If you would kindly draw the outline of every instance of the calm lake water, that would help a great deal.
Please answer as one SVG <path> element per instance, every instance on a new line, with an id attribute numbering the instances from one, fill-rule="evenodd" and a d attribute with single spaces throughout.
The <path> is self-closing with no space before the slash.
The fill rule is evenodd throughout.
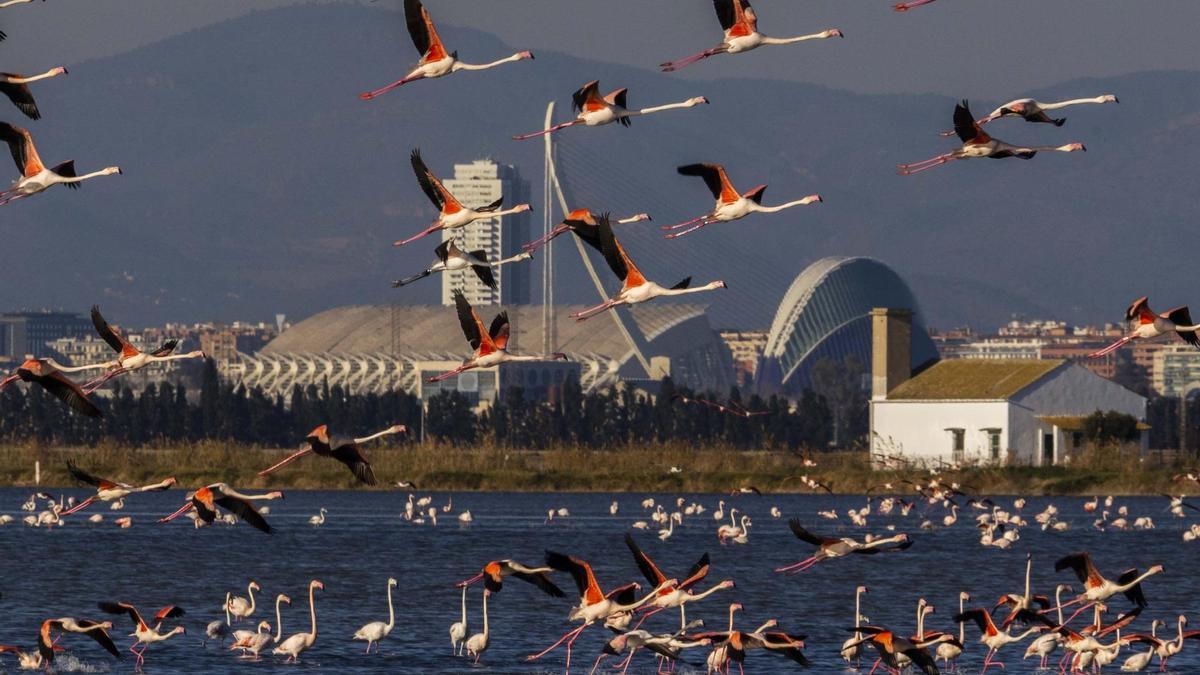
<path id="1" fill-rule="evenodd" d="M 979 546 L 972 513 L 964 512 L 953 528 L 941 528 L 942 509 L 929 512 L 938 529 L 922 532 L 919 506 L 909 517 L 872 515 L 868 529 L 853 528 L 843 516 L 847 507 L 861 508 L 866 498 L 801 495 L 766 496 L 453 493 L 453 514 L 440 512 L 451 494 L 433 493 L 439 526 L 410 524 L 401 518 L 407 493 L 294 491 L 270 506 L 275 535 L 264 535 L 243 524 L 195 529 L 186 518 L 161 526 L 153 521 L 181 504 L 182 492 L 136 495 L 120 513 L 103 504 L 71 517 L 66 526 L 50 530 L 22 526 L 20 506 L 30 490 L 0 489 L 0 512 L 16 515 L 18 521 L 0 529 L 0 593 L 0 642 L 33 648 L 41 620 L 59 615 L 102 619 L 96 601 L 131 601 L 147 615 L 172 602 L 185 608 L 188 634 L 148 648 L 145 673 L 308 672 L 365 673 L 562 672 L 564 652 L 557 651 L 530 665 L 522 657 L 545 648 L 571 627 L 565 616 L 577 598 L 568 575 L 555 575 L 569 598 L 557 600 L 513 579 L 489 602 L 492 642 L 479 667 L 451 655 L 448 626 L 458 620 L 460 595 L 453 583 L 475 574 L 488 560 L 508 558 L 539 565 L 545 548 L 566 552 L 591 561 L 603 589 L 642 580 L 621 537 L 630 530 L 669 576 L 681 576 L 705 550 L 714 565 L 701 589 L 726 578 L 738 585 L 689 608 L 688 619 L 703 618 L 711 629 L 723 630 L 730 601 L 745 605 L 737 624 L 748 629 L 774 617 L 789 631 L 807 633 L 812 672 L 843 672 L 838 650 L 853 622 L 854 587 L 869 585 L 863 611 L 871 620 L 910 635 L 915 629 L 915 604 L 923 596 L 938 608 L 927 627 L 950 631 L 960 589 L 969 591 L 981 605 L 991 605 L 1002 593 L 1022 591 L 1025 552 L 1034 552 L 1034 591 L 1051 594 L 1057 582 L 1079 584 L 1070 572 L 1054 573 L 1053 560 L 1072 551 L 1089 550 L 1104 574 L 1161 563 L 1167 570 L 1144 585 L 1150 605 L 1135 627 L 1146 632 L 1153 617 L 1172 622 L 1178 614 L 1200 612 L 1200 582 L 1193 568 L 1200 542 L 1184 543 L 1180 533 L 1193 520 L 1172 518 L 1163 498 L 1118 499 L 1134 516 L 1151 515 L 1157 530 L 1102 533 L 1093 529 L 1080 499 L 1053 498 L 1071 529 L 1063 534 L 1025 527 L 1018 542 L 1008 551 Z M 201 646 L 206 622 L 219 618 L 226 590 L 243 596 L 250 578 L 263 586 L 255 619 L 274 622 L 273 599 L 278 592 L 293 597 L 283 616 L 284 635 L 308 629 L 307 582 L 317 577 L 327 590 L 317 592 L 318 640 L 297 665 L 284 665 L 280 656 L 245 663 L 223 648 Z M 794 538 L 785 521 L 796 516 L 817 532 L 860 537 L 868 531 L 885 535 L 887 524 L 910 533 L 916 544 L 905 553 L 824 562 L 797 576 L 777 575 L 771 569 L 807 557 L 813 548 Z M 672 505 L 676 496 L 701 503 L 710 511 L 685 520 L 668 541 L 660 542 L 655 530 L 633 531 L 629 524 L 649 517 L 639 504 L 648 495 Z M 78 660 L 60 656 L 60 671 L 133 672 L 133 657 L 116 662 L 83 635 L 62 640 Z M 385 586 L 388 576 L 397 577 L 396 626 L 377 656 L 349 638 L 365 622 L 388 619 Z M 719 546 L 712 514 L 720 498 L 753 517 L 748 545 Z M 576 644 L 573 672 L 586 673 L 608 634 L 599 626 L 588 628 Z M 751 652 L 746 672 L 775 673 L 800 669 L 784 658 Z M 1200 645 L 1189 641 L 1171 664 L 1173 672 L 1200 672 Z M 1001 653 L 1009 672 L 1034 672 L 1034 661 L 1021 663 L 1024 643 Z M 984 653 L 971 626 L 963 672 L 977 672 Z M 481 585 L 469 593 L 470 633 L 481 630 Z M 664 633 L 679 624 L 677 611 L 655 615 L 644 627 Z M 691 650 L 684 672 L 704 671 L 705 651 Z M 629 672 L 654 673 L 655 660 L 640 652 Z M 1032 498 L 1022 511 L 1030 522 L 1049 500 Z M 572 515 L 543 525 L 547 508 L 567 507 Z M 330 510 L 324 527 L 311 527 L 307 521 L 321 506 Z M 121 530 L 110 522 L 119 515 L 133 516 L 133 528 Z M 836 522 L 817 518 L 816 511 L 834 508 L 843 518 Z M 469 508 L 476 522 L 461 527 L 454 517 Z M 131 632 L 127 620 L 118 617 L 114 637 Z M 91 512 L 105 516 L 101 525 L 85 522 Z M 1111 603 L 1117 612 L 1129 608 L 1123 597 Z M 618 516 L 608 515 L 613 500 L 621 504 Z M 118 645 L 127 650 L 133 638 L 119 637 Z M 783 511 L 780 520 L 769 516 L 772 505 Z M 3 658 L 4 668 L 16 670 L 12 658 Z"/>

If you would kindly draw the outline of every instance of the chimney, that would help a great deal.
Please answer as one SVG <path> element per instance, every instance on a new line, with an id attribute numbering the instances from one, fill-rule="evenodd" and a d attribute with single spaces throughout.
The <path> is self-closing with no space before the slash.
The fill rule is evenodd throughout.
<path id="1" fill-rule="evenodd" d="M 908 309 L 882 308 L 873 308 L 871 312 L 872 322 L 872 400 L 885 400 L 888 393 L 911 377 L 912 321 L 912 311 Z"/>

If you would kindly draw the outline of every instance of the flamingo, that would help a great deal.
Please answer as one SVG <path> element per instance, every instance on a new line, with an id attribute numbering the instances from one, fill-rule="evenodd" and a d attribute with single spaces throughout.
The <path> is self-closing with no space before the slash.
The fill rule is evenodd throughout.
<path id="1" fill-rule="evenodd" d="M 14 374 L 0 380 L 0 390 L 17 380 L 37 384 L 64 403 L 73 410 L 83 415 L 95 418 L 102 417 L 103 413 L 88 396 L 81 386 L 64 375 L 65 370 L 48 359 L 31 359 L 24 361 Z"/>
<path id="2" fill-rule="evenodd" d="M 101 602 L 98 606 L 101 610 L 110 614 L 127 614 L 131 619 L 134 625 L 134 631 L 131 635 L 136 638 L 135 643 L 129 649 L 137 658 L 137 665 L 139 669 L 144 662 L 144 653 L 150 644 L 165 641 L 176 635 L 186 634 L 186 628 L 182 626 L 177 626 L 166 633 L 159 632 L 163 621 L 168 618 L 176 618 L 184 615 L 184 609 L 173 605 L 166 606 L 154 615 L 154 624 L 153 629 L 143 620 L 139 612 L 133 605 L 126 603 Z M 135 648 L 140 644 L 144 645 L 140 651 Z"/>
<path id="3" fill-rule="evenodd" d="M 256 608 L 254 591 L 262 589 L 256 581 L 251 580 L 248 585 L 248 599 L 244 597 L 234 597 L 228 601 L 228 610 L 236 622 L 250 617 L 254 612 Z"/>
<path id="4" fill-rule="evenodd" d="M 942 634 L 929 642 L 919 644 L 904 638 L 886 629 L 876 626 L 863 625 L 850 630 L 865 636 L 855 644 L 871 643 L 878 651 L 880 660 L 892 670 L 899 671 L 901 664 L 900 656 L 905 657 L 925 673 L 935 675 L 938 671 L 934 660 L 927 650 L 927 647 L 952 639 L 950 635 Z"/>
<path id="5" fill-rule="evenodd" d="M 863 635 L 857 632 L 844 642 L 839 654 L 847 664 L 857 664 L 861 659 L 862 651 L 863 651 L 861 642 Z M 863 617 L 861 613 L 861 595 L 868 593 L 868 589 L 865 585 L 861 585 L 856 588 L 855 601 L 855 629 L 863 624 Z"/>
<path id="6" fill-rule="evenodd" d="M 360 438 L 351 438 L 330 434 L 326 424 L 322 424 L 309 433 L 305 439 L 308 447 L 304 447 L 272 466 L 259 472 L 258 476 L 265 476 L 310 453 L 326 457 L 331 457 L 347 466 L 359 482 L 371 485 L 377 483 L 372 467 L 363 454 L 359 446 L 385 436 L 407 432 L 405 425 L 394 425 L 376 433 Z"/>
<path id="7" fill-rule="evenodd" d="M 260 629 L 255 631 L 245 630 L 239 630 L 233 631 L 234 643 L 229 650 L 238 649 L 242 649 L 244 653 L 248 650 L 252 640 L 258 633 Z M 283 593 L 277 595 L 275 603 L 276 623 L 276 634 L 273 640 L 276 644 L 281 639 L 282 631 L 281 604 L 291 605 L 291 598 Z M 266 645 L 264 644 L 258 648 L 261 650 Z"/>
<path id="8" fill-rule="evenodd" d="M 465 371 L 478 368 L 486 368 L 507 362 L 527 362 L 566 359 L 566 354 L 556 353 L 545 355 L 512 355 L 507 350 L 510 327 L 507 312 L 501 312 L 493 320 L 489 329 L 485 330 L 484 324 L 461 290 L 455 288 L 454 299 L 461 328 L 474 353 L 457 368 L 427 379 L 431 383 L 447 379 Z"/>
<path id="9" fill-rule="evenodd" d="M 225 615 L 224 621 L 219 619 L 209 622 L 206 627 L 206 637 L 202 644 L 206 646 L 208 640 L 218 640 L 222 647 L 225 640 L 229 635 L 229 629 L 232 622 L 229 608 L 229 604 L 231 597 L 231 593 L 227 591 L 223 608 Z"/>
<path id="10" fill-rule="evenodd" d="M 17 657 L 20 670 L 41 670 L 43 666 L 44 658 L 39 652 L 28 652 L 18 646 L 0 645 L 0 654 L 5 653 L 12 653 Z M 65 651 L 64 648 L 53 646 L 51 651 Z"/>
<path id="11" fill-rule="evenodd" d="M 818 547 L 818 551 L 812 556 L 799 562 L 776 569 L 775 572 L 799 573 L 824 560 L 840 558 L 850 554 L 871 555 L 883 552 L 894 552 L 906 550 L 912 546 L 912 540 L 904 533 L 888 537 L 879 538 L 863 543 L 850 538 L 836 538 L 819 536 L 805 529 L 797 519 L 790 519 L 789 526 L 795 536 L 801 540 Z"/>
<path id="12" fill-rule="evenodd" d="M 483 617 L 483 632 L 471 635 L 465 642 L 467 656 L 474 656 L 474 661 L 477 665 L 481 656 L 487 650 L 490 640 L 490 635 L 487 605 L 491 591 L 485 587 L 483 594 L 483 603 L 482 607 Z"/>
<path id="13" fill-rule="evenodd" d="M 273 642 L 277 642 L 278 638 L 271 635 L 271 627 L 270 623 L 264 620 L 259 622 L 256 632 L 234 643 L 229 650 L 240 649 L 243 651 L 242 657 L 249 657 L 259 661 L 261 650 Z"/>
<path id="14" fill-rule="evenodd" d="M 558 124 L 543 130 L 513 137 L 514 140 L 525 140 L 553 133 L 573 126 L 582 125 L 590 127 L 601 126 L 616 122 L 627 127 L 631 125 L 631 118 L 676 109 L 690 108 L 709 102 L 705 96 L 693 97 L 681 102 L 634 110 L 627 108 L 627 88 L 621 88 L 603 96 L 599 95 L 599 80 L 592 80 L 572 94 L 573 107 L 577 114 L 574 120 Z"/>
<path id="15" fill-rule="evenodd" d="M 713 0 L 718 19 L 724 32 L 724 40 L 717 46 L 685 58 L 660 64 L 662 72 L 672 72 L 697 62 L 719 54 L 735 54 L 752 50 L 763 45 L 783 45 L 818 39 L 840 38 L 844 37 L 842 31 L 835 28 L 812 34 L 789 38 L 773 38 L 765 36 L 758 31 L 756 14 L 748 0 Z"/>
<path id="16" fill-rule="evenodd" d="M 758 411 L 752 412 L 747 410 L 731 399 L 727 404 L 724 404 L 704 399 L 690 397 L 680 394 L 676 394 L 672 396 L 672 400 L 677 400 L 686 405 L 694 403 L 706 406 L 719 412 L 747 418 L 768 415 L 770 411 Z"/>
<path id="17" fill-rule="evenodd" d="M 473 209 L 466 207 L 450 193 L 424 163 L 419 149 L 414 149 L 411 154 L 411 163 L 418 182 L 423 191 L 435 207 L 439 208 L 439 216 L 428 228 L 411 237 L 394 242 L 394 246 L 402 246 L 422 238 L 439 230 L 452 230 L 462 228 L 478 220 L 497 218 L 533 210 L 529 204 L 520 204 L 510 209 L 501 210 L 503 197 L 488 205 Z"/>
<path id="18" fill-rule="evenodd" d="M 460 584 L 462 589 L 461 596 L 461 619 L 451 625 L 449 631 L 452 647 L 452 651 L 456 656 L 460 656 L 463 648 L 465 648 L 465 642 L 468 630 L 466 603 L 466 599 L 468 584 Z"/>
<path id="19" fill-rule="evenodd" d="M 315 527 L 320 526 L 324 524 L 327 512 L 327 508 L 321 507 L 318 514 L 309 518 L 309 523 Z"/>
<path id="20" fill-rule="evenodd" d="M 949 667 L 962 654 L 965 643 L 965 624 L 959 622 L 959 632 L 956 639 L 944 642 L 938 645 L 935 652 L 936 658 L 943 661 L 944 666 Z M 964 591 L 959 593 L 959 613 L 962 614 L 965 610 L 965 602 L 970 600 L 971 595 Z"/>
<path id="21" fill-rule="evenodd" d="M 27 77 L 13 73 L 0 73 L 0 91 L 24 114 L 31 119 L 37 120 L 41 117 L 40 112 L 28 86 L 29 83 L 62 75 L 68 73 L 65 67 L 57 67 L 40 74 Z"/>
<path id="22" fill-rule="evenodd" d="M 1024 590 L 1023 594 L 1005 594 L 1001 596 L 992 611 L 1004 606 L 1010 607 L 1010 614 L 1002 623 L 1002 627 L 1006 628 L 1015 620 L 1028 618 L 1030 614 L 1034 609 L 1034 604 L 1039 605 L 1041 609 L 1049 609 L 1051 605 L 1048 598 L 1043 595 L 1033 595 L 1031 589 L 1032 553 L 1027 554 Z"/>
<path id="23" fill-rule="evenodd" d="M 313 645 L 317 637 L 317 625 L 315 609 L 314 594 L 316 589 L 324 589 L 323 583 L 314 579 L 309 583 L 309 598 L 311 622 L 311 632 L 298 633 L 291 636 L 274 648 L 272 653 L 279 655 L 288 655 L 288 662 L 295 663 L 299 661 L 299 655 Z"/>
<path id="24" fill-rule="evenodd" d="M 82 470 L 72 461 L 68 460 L 66 464 L 69 473 L 77 481 L 91 485 L 97 488 L 97 493 L 62 512 L 60 515 L 67 516 L 86 508 L 97 500 L 105 502 L 121 499 L 131 494 L 167 490 L 176 484 L 176 477 L 170 477 L 158 482 L 138 487 L 97 477 Z"/>
<path id="25" fill-rule="evenodd" d="M 605 596 L 596 580 L 590 564 L 583 560 L 557 552 L 546 551 L 546 565 L 557 570 L 567 572 L 572 576 L 580 595 L 580 604 L 571 610 L 568 617 L 570 621 L 580 621 L 581 625 L 565 634 L 551 646 L 540 652 L 526 657 L 527 662 L 539 659 L 565 642 L 567 650 L 566 665 L 568 669 L 573 644 L 583 630 L 597 621 L 603 621 L 618 614 L 631 613 L 653 600 L 662 588 L 675 585 L 678 580 L 669 580 L 638 600 L 633 593 L 639 588 L 634 584 L 620 588 Z"/>
<path id="26" fill-rule="evenodd" d="M 1084 593 L 1076 598 L 1059 606 L 1064 607 L 1079 603 L 1086 603 L 1067 619 L 1067 624 L 1081 612 L 1098 603 L 1102 603 L 1119 593 L 1123 594 L 1139 609 L 1148 605 L 1141 588 L 1142 581 L 1165 570 L 1162 565 L 1151 566 L 1146 573 L 1139 575 L 1137 569 L 1133 568 L 1122 572 L 1115 583 L 1105 578 L 1096 568 L 1087 552 L 1080 552 L 1063 557 L 1055 562 L 1055 571 L 1059 572 L 1070 568 L 1084 585 Z"/>
<path id="27" fill-rule="evenodd" d="M 638 304 L 658 298 L 724 289 L 728 287 L 724 281 L 714 281 L 700 287 L 690 288 L 691 277 L 686 278 L 670 288 L 665 288 L 645 278 L 614 236 L 607 216 L 602 216 L 598 223 L 598 241 L 595 246 L 600 250 L 613 273 L 623 282 L 621 290 L 615 295 L 601 304 L 571 315 L 575 319 L 584 320 L 615 307 Z"/>
<path id="28" fill-rule="evenodd" d="M 4 2 L 0 2 L 0 8 L 6 8 L 12 6 L 34 2 L 34 0 L 5 0 Z M 1 36 L 0 39 L 4 39 Z"/>
<path id="29" fill-rule="evenodd" d="M 691 567 L 683 581 L 676 585 L 664 587 L 667 578 L 649 556 L 642 551 L 631 535 L 625 534 L 625 543 L 630 550 L 641 573 L 652 586 L 661 587 L 652 602 L 645 606 L 654 608 L 648 615 L 676 607 L 680 609 L 681 627 L 686 625 L 685 604 L 693 602 L 698 602 L 719 591 L 734 588 L 735 584 L 730 580 L 723 581 L 701 593 L 693 593 L 692 588 L 706 577 L 710 569 L 710 561 L 707 553 L 703 554 L 699 560 Z"/>
<path id="30" fill-rule="evenodd" d="M 530 51 L 522 51 L 505 58 L 487 64 L 470 64 L 459 61 L 457 51 L 448 52 L 442 42 L 428 12 L 419 0 L 405 0 L 404 5 L 407 28 L 415 46 L 421 57 L 416 66 L 400 80 L 374 90 L 360 94 L 361 100 L 371 100 L 391 90 L 416 80 L 438 78 L 462 70 L 486 70 L 506 63 L 535 58 Z"/>
<path id="31" fill-rule="evenodd" d="M 963 100 L 955 106 L 954 121 L 955 131 L 963 144 L 959 149 L 911 164 L 902 164 L 897 166 L 899 175 L 912 175 L 955 160 L 986 157 L 996 159 L 1015 157 L 1028 160 L 1032 158 L 1040 151 L 1066 152 L 1087 151 L 1082 143 L 1073 143 L 1057 146 L 1017 146 L 993 138 L 984 132 L 971 113 L 967 101 Z"/>
<path id="32" fill-rule="evenodd" d="M 717 202 L 712 212 L 675 225 L 663 226 L 662 230 L 673 231 L 665 237 L 672 240 L 711 224 L 719 222 L 729 222 L 741 219 L 752 213 L 775 213 L 794 207 L 823 202 L 822 196 L 816 194 L 776 206 L 768 207 L 761 204 L 767 185 L 760 185 L 743 194 L 739 194 L 729 180 L 723 165 L 698 163 L 677 167 L 679 175 L 701 177 Z"/>
<path id="33" fill-rule="evenodd" d="M 644 648 L 653 652 L 659 657 L 660 661 L 664 659 L 674 662 L 680 658 L 679 650 L 671 648 L 670 643 L 682 635 L 683 631 L 661 635 L 654 635 L 644 629 L 636 629 L 620 634 L 607 641 L 590 672 L 594 673 L 602 659 L 609 655 L 618 655 L 623 652 L 628 652 L 627 657 L 613 668 L 620 668 L 622 673 L 626 672 L 634 654 L 639 649 Z M 688 643 L 697 646 L 712 644 L 708 638 Z"/>
<path id="34" fill-rule="evenodd" d="M 1060 128 L 1066 121 L 1066 118 L 1052 119 L 1045 112 L 1080 104 L 1095 104 L 1120 103 L 1115 95 L 1108 94 L 1091 98 L 1074 99 L 1053 103 L 1042 103 L 1030 98 L 1017 99 L 1009 102 L 997 108 L 987 116 L 976 121 L 981 126 L 1001 117 L 1019 117 L 1030 123 L 1048 123 Z M 940 135 L 946 137 L 954 135 L 956 131 L 944 131 Z"/>
<path id="35" fill-rule="evenodd" d="M 1137 339 L 1152 339 L 1159 336 L 1172 333 L 1176 334 L 1185 342 L 1200 349 L 1200 324 L 1193 324 L 1188 307 L 1182 306 L 1156 315 L 1150 308 L 1147 297 L 1143 296 L 1132 303 L 1126 313 L 1125 321 L 1133 323 L 1131 332 L 1108 346 L 1088 355 L 1090 359 L 1104 356 Z M 1093 512 L 1096 507 L 1096 499 L 1085 505 L 1085 510 L 1089 503 Z"/>
<path id="36" fill-rule="evenodd" d="M 207 524 L 212 524 L 217 517 L 216 507 L 220 506 L 248 523 L 254 528 L 269 534 L 272 530 L 269 524 L 254 508 L 252 501 L 282 499 L 284 493 L 276 491 L 258 495 L 241 494 L 226 483 L 215 483 L 201 488 L 187 496 L 188 501 L 175 512 L 160 519 L 160 523 L 172 521 L 190 509 L 195 509 L 199 520 Z"/>
<path id="37" fill-rule="evenodd" d="M 174 339 L 165 341 L 159 349 L 146 353 L 137 349 L 111 327 L 101 314 L 98 305 L 91 308 L 91 318 L 95 329 L 99 335 L 118 355 L 115 361 L 106 363 L 109 367 L 105 374 L 86 384 L 84 388 L 90 393 L 110 379 L 125 373 L 134 371 L 155 363 L 197 358 L 207 358 L 203 351 L 198 350 L 182 354 L 172 354 L 178 343 Z"/>
<path id="38" fill-rule="evenodd" d="M 395 578 L 389 578 L 387 584 L 387 595 L 389 610 L 389 619 L 387 623 L 380 621 L 371 622 L 363 626 L 353 635 L 354 640 L 367 640 L 367 652 L 368 654 L 373 643 L 376 647 L 376 652 L 379 653 L 378 643 L 391 632 L 395 624 L 395 618 L 392 597 L 392 590 L 398 583 Z"/>
<path id="39" fill-rule="evenodd" d="M 63 633 L 77 633 L 86 635 L 95 641 L 116 658 L 120 659 L 121 655 L 107 631 L 113 628 L 111 622 L 97 622 L 84 619 L 77 619 L 69 617 L 45 620 L 41 625 L 38 638 L 38 653 L 41 658 L 41 663 L 48 665 L 53 663 L 58 639 L 52 639 L 52 631 L 57 630 Z"/>
<path id="40" fill-rule="evenodd" d="M 592 212 L 587 209 L 575 209 L 568 214 L 561 223 L 551 230 L 548 235 L 523 245 L 524 251 L 531 252 L 548 244 L 551 240 L 568 231 L 574 231 L 582 237 L 595 239 L 598 222 Z M 653 220 L 647 213 L 640 213 L 629 217 L 617 220 L 618 225 Z"/>
<path id="41" fill-rule="evenodd" d="M 1027 659 L 1033 656 L 1040 656 L 1040 668 L 1047 668 L 1049 657 L 1058 647 L 1062 639 L 1058 632 L 1050 632 L 1032 641 L 1028 647 L 1023 658 Z M 1055 601 L 1057 613 L 1058 625 L 1062 625 L 1064 621 L 1061 604 L 1061 595 L 1063 591 L 1074 591 L 1070 585 L 1058 584 L 1055 591 Z"/>
<path id="42" fill-rule="evenodd" d="M 481 283 L 494 290 L 497 286 L 492 269 L 507 264 L 532 259 L 532 254 L 527 251 L 493 263 L 488 261 L 486 251 L 481 249 L 467 253 L 459 249 L 453 240 L 445 240 L 434 250 L 438 260 L 422 272 L 393 282 L 392 287 L 402 287 L 438 272 L 450 272 L 471 269 Z"/>
<path id="43" fill-rule="evenodd" d="M 975 621 L 981 632 L 980 642 L 986 645 L 990 650 L 985 658 L 981 675 L 992 665 L 1004 666 L 1001 662 L 994 660 L 999 650 L 1009 644 L 1020 641 L 1037 632 L 1045 630 L 1045 626 L 1040 625 L 1032 626 L 1025 631 L 1015 636 L 1011 635 L 1008 631 L 1000 631 L 992 621 L 990 614 L 984 609 L 977 608 L 961 612 L 953 617 L 956 622 Z"/>
<path id="44" fill-rule="evenodd" d="M 937 1 L 935 0 L 908 0 L 908 1 L 896 4 L 893 7 L 894 11 L 903 12 L 927 4 Z"/>
<path id="45" fill-rule="evenodd" d="M 486 588 L 496 594 L 502 590 L 504 577 L 510 576 L 514 578 L 534 585 L 552 597 L 565 597 L 565 593 L 550 580 L 549 573 L 554 571 L 555 567 L 547 566 L 532 568 L 510 559 L 495 561 L 489 561 L 478 574 L 455 585 L 464 588 L 482 580 Z"/>
<path id="46" fill-rule="evenodd" d="M 1187 616 L 1180 615 L 1177 620 L 1177 638 L 1170 640 L 1165 640 L 1157 637 L 1155 631 L 1158 626 L 1167 626 L 1166 622 L 1156 620 L 1152 622 L 1150 635 L 1138 634 L 1131 634 L 1126 637 L 1126 642 L 1132 643 L 1141 642 L 1151 646 L 1146 655 L 1139 654 L 1127 659 L 1126 664 L 1132 660 L 1136 664 L 1140 662 L 1140 666 L 1135 670 L 1141 670 L 1149 663 L 1150 657 L 1157 655 L 1160 660 L 1160 672 L 1166 670 L 1167 660 L 1182 651 L 1183 639 L 1197 637 L 1196 631 L 1183 632 L 1183 627 L 1187 625 Z M 1128 670 L 1123 666 L 1122 670 Z"/>
<path id="47" fill-rule="evenodd" d="M 8 190 L 0 192 L 0 207 L 13 201 L 39 193 L 57 184 L 61 184 L 76 190 L 83 181 L 97 177 L 123 173 L 120 168 L 115 166 L 81 176 L 77 175 L 73 161 L 67 161 L 50 168 L 45 167 L 37 152 L 30 134 L 27 130 L 4 122 L 0 122 L 0 139 L 8 144 L 15 163 L 21 175 Z"/>

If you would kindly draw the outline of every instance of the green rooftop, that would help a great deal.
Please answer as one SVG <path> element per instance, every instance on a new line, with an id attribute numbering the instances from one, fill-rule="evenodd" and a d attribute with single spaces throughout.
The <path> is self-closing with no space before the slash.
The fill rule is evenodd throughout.
<path id="1" fill-rule="evenodd" d="M 955 359 L 941 361 L 889 392 L 887 398 L 891 400 L 1002 400 L 1010 398 L 1064 364 L 1065 360 L 1019 360 Z"/>

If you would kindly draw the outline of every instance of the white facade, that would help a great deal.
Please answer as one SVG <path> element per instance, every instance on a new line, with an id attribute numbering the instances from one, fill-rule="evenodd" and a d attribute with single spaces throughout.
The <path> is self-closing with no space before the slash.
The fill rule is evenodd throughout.
<path id="1" fill-rule="evenodd" d="M 528 201 L 529 188 L 514 167 L 500 164 L 482 158 L 469 164 L 456 164 L 454 179 L 444 180 L 444 185 L 465 206 L 477 209 L 504 197 L 504 209 Z M 510 304 L 529 304 L 529 278 L 528 265 L 514 264 L 493 268 L 497 288 L 493 290 L 484 285 L 471 270 L 441 273 L 442 305 L 453 306 L 453 289 L 462 289 L 468 301 L 475 306 Z M 442 231 L 442 240 L 455 239 L 460 249 L 470 252 L 483 250 L 492 262 L 517 254 L 522 244 L 528 241 L 529 218 L 526 212 L 505 217 L 479 220 L 463 228 Z"/>
<path id="2" fill-rule="evenodd" d="M 1073 431 L 1059 426 L 1063 419 L 1084 417 L 1098 411 L 1113 410 L 1145 420 L 1146 399 L 1075 364 L 1064 363 L 1007 398 L 980 400 L 932 399 L 879 399 L 871 401 L 872 450 L 877 460 L 934 466 L 941 464 L 1012 464 L 1042 466 L 1062 463 L 1067 460 L 1078 439 Z"/>

